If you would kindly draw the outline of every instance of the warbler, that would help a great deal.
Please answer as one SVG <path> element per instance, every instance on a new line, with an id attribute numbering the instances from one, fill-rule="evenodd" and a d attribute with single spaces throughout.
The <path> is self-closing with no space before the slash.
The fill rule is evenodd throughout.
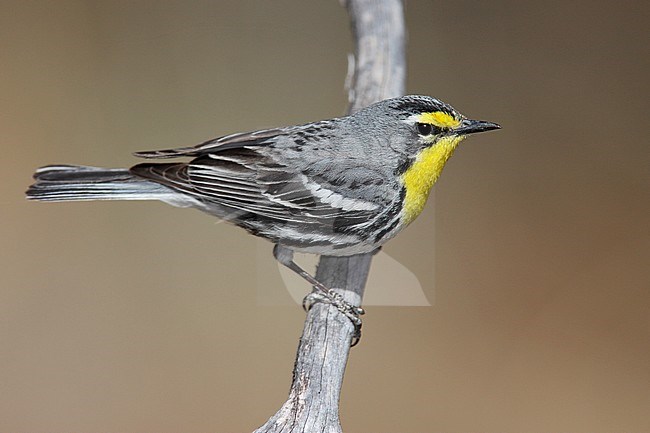
<path id="1" fill-rule="evenodd" d="M 192 207 L 226 220 L 276 244 L 274 254 L 279 261 L 305 278 L 355 322 L 362 310 L 349 305 L 293 262 L 293 251 L 335 256 L 345 256 L 373 252 L 411 223 L 423 210 L 431 189 L 458 145 L 467 135 L 500 128 L 496 123 L 468 119 L 446 103 L 428 96 L 410 95 L 379 102 L 348 116 L 299 125 L 227 135 L 204 142 L 193 147 L 137 152 L 134 156 L 150 159 L 191 158 L 188 162 L 145 162 L 126 169 L 111 169 L 72 165 L 52 165 L 39 168 L 34 175 L 36 181 L 26 192 L 28 199 L 46 201 L 102 200 L 159 200 L 178 207 Z"/>

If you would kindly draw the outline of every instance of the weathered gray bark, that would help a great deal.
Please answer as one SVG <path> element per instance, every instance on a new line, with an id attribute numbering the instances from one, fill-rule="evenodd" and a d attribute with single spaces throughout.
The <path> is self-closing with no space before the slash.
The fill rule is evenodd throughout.
<path id="1" fill-rule="evenodd" d="M 289 397 L 280 410 L 254 433 L 324 432 L 331 433 L 341 432 L 338 404 L 344 374 L 354 330 L 351 321 L 330 305 L 318 303 L 308 312 L 298 350 Z M 405 33 L 402 0 L 348 0 L 343 2 L 348 11 L 355 41 L 355 54 L 348 81 L 350 105 L 349 111 L 353 112 L 375 102 L 404 94 L 405 84 Z M 321 257 L 315 277 L 328 287 L 336 288 L 346 301 L 357 306 L 361 305 L 372 256 L 368 254 L 348 257 Z"/>

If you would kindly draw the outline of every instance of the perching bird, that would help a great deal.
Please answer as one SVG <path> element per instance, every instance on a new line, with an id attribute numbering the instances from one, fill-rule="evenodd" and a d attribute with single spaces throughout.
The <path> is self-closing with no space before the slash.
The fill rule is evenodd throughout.
<path id="1" fill-rule="evenodd" d="M 456 147 L 468 134 L 498 129 L 495 123 L 467 119 L 449 105 L 431 97 L 411 95 L 381 101 L 349 116 L 300 125 L 229 135 L 207 141 L 196 146 L 166 150 L 137 152 L 136 156 L 149 159 L 191 158 L 189 162 L 145 162 L 126 169 L 113 169 L 68 165 L 52 165 L 38 169 L 34 176 L 36 182 L 26 191 L 29 199 L 45 201 L 102 200 L 160 200 L 178 207 L 193 207 L 235 224 L 276 244 L 274 251 L 276 258 L 306 279 L 358 325 L 361 309 L 345 304 L 342 299 L 293 262 L 293 251 L 335 256 L 344 256 L 373 252 L 412 222 L 422 211 L 430 191 Z"/>

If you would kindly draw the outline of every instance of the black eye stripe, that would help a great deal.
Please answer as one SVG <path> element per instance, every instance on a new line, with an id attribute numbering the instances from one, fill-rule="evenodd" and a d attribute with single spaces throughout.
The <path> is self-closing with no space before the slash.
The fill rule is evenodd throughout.
<path id="1" fill-rule="evenodd" d="M 431 124 L 427 123 L 416 122 L 416 126 L 417 130 L 420 135 L 424 135 L 424 136 L 441 133 L 441 129 Z"/>

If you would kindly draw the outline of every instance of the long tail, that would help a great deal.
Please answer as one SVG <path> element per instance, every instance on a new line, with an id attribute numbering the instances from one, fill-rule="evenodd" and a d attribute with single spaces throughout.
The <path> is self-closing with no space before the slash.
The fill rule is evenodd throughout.
<path id="1" fill-rule="evenodd" d="M 161 200 L 177 206 L 187 206 L 192 204 L 186 202 L 184 195 L 160 184 L 137 177 L 131 174 L 128 169 L 110 169 L 84 166 L 64 165 L 52 165 L 39 168 L 34 175 L 35 182 L 26 192 L 27 198 L 32 200 L 49 201 L 117 200 Z"/>

